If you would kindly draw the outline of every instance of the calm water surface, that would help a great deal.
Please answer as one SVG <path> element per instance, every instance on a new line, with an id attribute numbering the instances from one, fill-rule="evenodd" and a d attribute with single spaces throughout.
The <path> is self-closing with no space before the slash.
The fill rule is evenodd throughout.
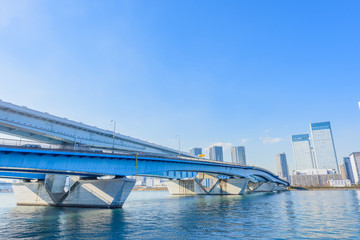
<path id="1" fill-rule="evenodd" d="M 207 196 L 173 197 L 167 192 L 153 192 L 133 191 L 126 202 L 122 209 L 91 209 L 16 206 L 13 194 L 9 193 L 0 193 L 0 239 L 15 239 L 19 238 L 32 239 L 330 239 L 360 239 L 360 191 L 353 191 L 293 191 L 278 193 L 266 193 L 241 196 Z"/>

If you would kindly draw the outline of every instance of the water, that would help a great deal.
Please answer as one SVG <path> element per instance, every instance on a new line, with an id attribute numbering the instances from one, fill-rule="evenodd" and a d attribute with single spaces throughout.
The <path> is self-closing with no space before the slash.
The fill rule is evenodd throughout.
<path id="1" fill-rule="evenodd" d="M 15 239 L 19 238 L 30 239 L 300 239 L 360 239 L 360 191 L 352 191 L 293 191 L 278 193 L 266 193 L 241 196 L 206 196 L 172 197 L 167 191 L 155 192 L 133 191 L 122 209 L 91 209 L 16 206 L 13 194 L 9 193 L 0 193 L 0 239 Z"/>

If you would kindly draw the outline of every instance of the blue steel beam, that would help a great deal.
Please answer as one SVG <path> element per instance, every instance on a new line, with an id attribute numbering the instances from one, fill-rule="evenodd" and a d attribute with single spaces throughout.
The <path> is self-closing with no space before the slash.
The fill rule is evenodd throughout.
<path id="1" fill-rule="evenodd" d="M 115 155 L 92 153 L 65 152 L 36 149 L 0 148 L 0 170 L 14 171 L 20 170 L 29 172 L 58 173 L 64 174 L 95 175 L 116 175 L 120 176 L 143 175 L 150 175 L 162 177 L 168 177 L 169 173 L 173 171 L 180 172 L 202 172 L 218 174 L 228 176 L 246 177 L 250 179 L 258 176 L 269 181 L 285 185 L 289 185 L 287 182 L 282 180 L 267 170 L 255 167 L 238 165 L 229 163 L 199 160 L 188 158 L 175 158 L 134 156 L 124 155 Z"/>
<path id="2" fill-rule="evenodd" d="M 4 178 L 19 179 L 37 179 L 41 180 L 45 179 L 45 174 L 40 173 L 36 173 L 20 172 L 10 172 L 0 171 L 0 178 Z"/>

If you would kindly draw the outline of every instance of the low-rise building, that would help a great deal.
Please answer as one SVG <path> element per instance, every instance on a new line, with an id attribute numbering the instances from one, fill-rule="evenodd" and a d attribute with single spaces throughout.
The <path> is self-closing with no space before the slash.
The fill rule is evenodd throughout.
<path id="1" fill-rule="evenodd" d="M 328 181 L 329 186 L 332 187 L 351 187 L 351 181 L 349 179 L 341 180 L 336 180 L 332 179 Z"/>

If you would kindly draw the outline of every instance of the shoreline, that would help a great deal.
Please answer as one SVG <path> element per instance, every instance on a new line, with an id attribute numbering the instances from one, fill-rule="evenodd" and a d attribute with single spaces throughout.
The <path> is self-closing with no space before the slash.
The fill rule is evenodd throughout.
<path id="1" fill-rule="evenodd" d="M 360 187 L 290 187 L 286 189 L 290 191 L 307 191 L 324 190 L 360 190 Z"/>

